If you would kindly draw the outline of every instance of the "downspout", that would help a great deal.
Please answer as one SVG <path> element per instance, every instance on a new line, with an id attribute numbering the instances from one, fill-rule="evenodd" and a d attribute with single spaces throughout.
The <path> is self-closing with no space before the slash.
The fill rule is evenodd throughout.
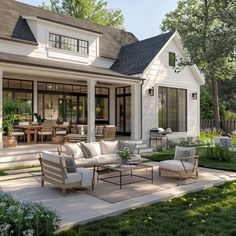
<path id="1" fill-rule="evenodd" d="M 141 110 L 140 108 L 141 112 L 141 119 L 140 124 L 141 122 L 141 135 L 140 139 L 142 139 L 143 134 L 142 127 L 143 120 L 142 109 L 142 104 L 143 106 L 142 102 L 143 104 L 142 94 L 143 96 L 142 92 L 143 88 L 144 80 L 142 80 L 140 88 L 140 92 L 141 96 L 140 101 Z"/>

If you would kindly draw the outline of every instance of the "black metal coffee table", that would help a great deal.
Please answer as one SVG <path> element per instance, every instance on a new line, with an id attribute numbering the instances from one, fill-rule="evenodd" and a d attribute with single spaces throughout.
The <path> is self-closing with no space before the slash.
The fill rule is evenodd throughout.
<path id="1" fill-rule="evenodd" d="M 110 172 L 118 172 L 119 174 L 120 175 L 115 175 L 104 177 L 99 178 L 98 176 L 99 180 L 120 186 L 120 189 L 122 189 L 122 186 L 125 185 L 131 184 L 144 181 L 149 180 L 153 183 L 153 166 L 148 165 L 144 163 L 138 163 L 140 164 L 121 165 L 120 164 L 108 165 L 100 166 L 104 169 Z M 135 173 L 133 173 L 137 170 L 142 170 L 140 169 L 145 169 L 150 171 L 150 177 L 149 177 Z M 131 178 L 136 177 L 141 178 L 141 179 L 128 182 L 129 183 L 124 183 L 123 181 L 123 177 L 126 176 L 130 176 Z M 116 179 L 114 178 L 119 178 L 119 183 L 112 181 L 112 179 Z"/>

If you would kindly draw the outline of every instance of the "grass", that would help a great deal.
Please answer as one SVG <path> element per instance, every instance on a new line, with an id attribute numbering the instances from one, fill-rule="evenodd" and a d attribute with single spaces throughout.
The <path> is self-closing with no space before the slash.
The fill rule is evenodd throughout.
<path id="1" fill-rule="evenodd" d="M 209 168 L 225 170 L 232 171 L 236 171 L 236 153 L 234 153 L 232 158 L 231 161 L 227 162 L 221 162 L 203 157 L 201 154 L 205 151 L 206 147 L 199 147 L 200 154 L 199 165 L 199 166 Z M 147 158 L 153 161 L 156 161 L 169 160 L 174 158 L 174 149 L 170 149 L 172 150 L 167 150 L 157 153 L 149 155 L 146 155 L 145 158 Z"/>
<path id="2" fill-rule="evenodd" d="M 18 166 L 10 168 L 4 168 L 0 169 L 0 176 L 8 175 L 4 172 L 7 171 L 17 170 L 26 169 L 30 169 L 35 167 L 39 167 L 41 165 L 33 165 L 29 166 Z"/>
<path id="3" fill-rule="evenodd" d="M 150 236 L 154 235 L 169 236 L 173 235 L 180 236 L 187 236 L 191 235 L 196 236 L 213 236 L 217 235 L 224 236 L 236 235 L 236 182 L 234 181 L 196 193 L 189 194 L 182 197 L 173 199 L 167 202 L 160 203 L 145 207 L 131 210 L 119 216 L 111 217 L 84 225 L 80 225 L 75 227 L 70 230 L 60 233 L 59 236 L 71 236 L 75 235 L 80 236 L 116 236 L 120 235 L 135 236 Z"/>

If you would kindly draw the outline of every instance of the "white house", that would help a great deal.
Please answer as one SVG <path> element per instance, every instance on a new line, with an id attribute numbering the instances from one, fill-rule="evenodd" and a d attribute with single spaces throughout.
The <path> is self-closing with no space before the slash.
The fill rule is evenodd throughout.
<path id="1" fill-rule="evenodd" d="M 176 62 L 176 58 L 181 56 L 183 51 L 180 37 L 177 32 L 171 32 L 159 35 L 145 40 L 139 41 L 132 33 L 98 25 L 87 21 L 55 13 L 11 0 L 0 0 L 0 111 L 0 128 L 2 124 L 2 104 L 4 100 L 17 98 L 28 102 L 31 108 L 21 115 L 23 119 L 32 120 L 34 111 L 53 121 L 58 119 L 75 123 L 88 124 L 88 141 L 94 140 L 95 124 L 116 124 L 117 132 L 124 135 L 130 135 L 134 139 L 148 139 L 150 129 L 156 127 L 171 128 L 174 136 L 182 137 L 191 136 L 195 137 L 199 135 L 200 113 L 199 99 L 200 95 L 200 85 L 204 85 L 204 79 L 196 66 L 189 66 L 179 73 L 175 73 L 173 68 Z M 2 136 L 0 132 L 0 144 L 2 147 Z"/>

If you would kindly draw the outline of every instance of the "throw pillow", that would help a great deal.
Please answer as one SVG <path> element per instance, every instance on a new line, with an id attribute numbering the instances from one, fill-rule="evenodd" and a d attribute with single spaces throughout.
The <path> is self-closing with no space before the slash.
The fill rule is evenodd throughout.
<path id="1" fill-rule="evenodd" d="M 86 158 L 90 158 L 94 156 L 101 155 L 101 150 L 99 142 L 92 142 L 90 143 L 81 143 L 81 146 L 84 153 L 84 157 Z"/>
<path id="2" fill-rule="evenodd" d="M 119 142 L 117 141 L 101 141 L 100 144 L 102 154 L 116 154 L 118 150 L 118 146 Z"/>
<path id="3" fill-rule="evenodd" d="M 68 173 L 76 173 L 77 171 L 76 163 L 75 162 L 73 157 L 64 156 L 65 166 L 66 164 L 66 169 Z"/>
<path id="4" fill-rule="evenodd" d="M 119 150 L 125 147 L 129 148 L 132 153 L 134 154 L 135 149 L 136 145 L 136 143 L 129 142 L 125 141 L 119 141 L 118 147 L 118 151 Z"/>
<path id="5" fill-rule="evenodd" d="M 68 142 L 64 144 L 66 151 L 67 154 L 69 155 L 73 155 L 75 159 L 82 158 L 84 157 L 84 154 L 79 143 L 68 143 Z"/>

